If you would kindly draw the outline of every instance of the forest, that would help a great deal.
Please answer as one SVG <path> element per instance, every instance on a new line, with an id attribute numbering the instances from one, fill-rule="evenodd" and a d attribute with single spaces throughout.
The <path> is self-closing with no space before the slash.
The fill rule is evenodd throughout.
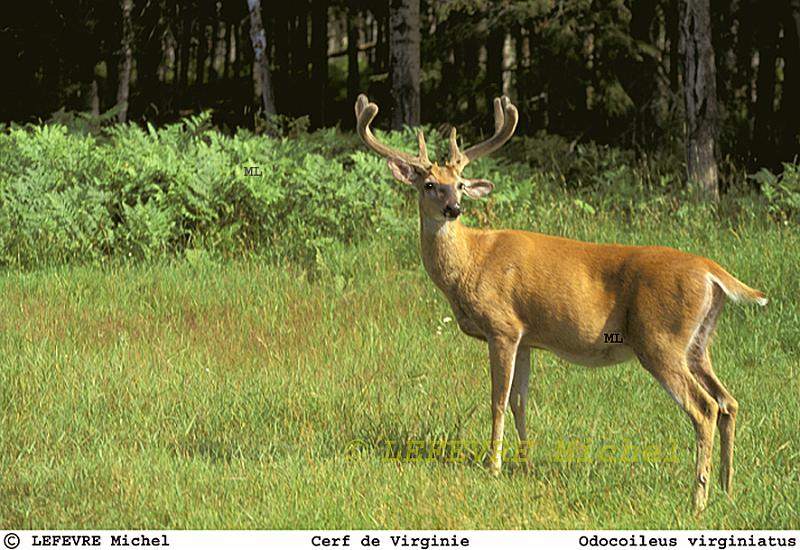
<path id="1" fill-rule="evenodd" d="M 491 124 L 491 98 L 508 94 L 521 111 L 518 135 L 554 134 L 574 143 L 593 142 L 623 147 L 643 156 L 661 148 L 681 148 L 687 138 L 711 141 L 723 191 L 737 170 L 777 169 L 800 153 L 800 0 L 777 0 L 767 8 L 755 0 L 453 0 L 431 1 L 300 0 L 289 2 L 270 0 L 128 0 L 101 2 L 94 0 L 34 1 L 17 6 L 4 5 L 0 32 L 0 61 L 5 71 L 5 99 L 0 106 L 0 121 L 21 123 L 47 119 L 60 109 L 100 114 L 112 111 L 115 119 L 160 124 L 209 109 L 220 128 L 244 127 L 281 134 L 296 128 L 353 127 L 352 107 L 357 94 L 363 91 L 392 114 L 381 121 L 390 126 L 455 124 L 473 131 Z"/>

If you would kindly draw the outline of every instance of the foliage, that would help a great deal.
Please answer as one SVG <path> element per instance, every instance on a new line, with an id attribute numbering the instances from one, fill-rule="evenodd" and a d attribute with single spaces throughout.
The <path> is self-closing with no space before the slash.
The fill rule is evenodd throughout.
<path id="1" fill-rule="evenodd" d="M 420 4 L 422 121 L 485 128 L 491 125 L 491 98 L 504 90 L 520 108 L 519 135 L 532 135 L 539 131 L 651 152 L 670 141 L 683 139 L 682 55 L 679 46 L 678 2 L 671 0 L 490 0 L 422 0 Z M 171 123 L 183 114 L 213 107 L 217 126 L 265 129 L 265 121 L 254 108 L 253 56 L 246 3 L 240 0 L 198 1 L 149 0 L 133 12 L 135 72 L 131 75 L 128 117 L 141 122 Z M 306 127 L 352 126 L 353 99 L 364 90 L 384 108 L 392 108 L 389 48 L 389 3 L 358 0 L 327 2 L 260 2 L 278 116 L 274 122 L 282 133 L 298 134 Z M 4 68 L 7 101 L 0 102 L 0 122 L 33 121 L 55 111 L 54 121 L 95 130 L 103 121 L 78 115 L 68 122 L 70 110 L 111 109 L 117 102 L 121 46 L 123 15 L 119 2 L 64 0 L 57 2 L 32 1 L 8 11 L 0 37 L 0 63 Z M 717 73 L 720 159 L 731 158 L 738 168 L 780 170 L 781 161 L 791 161 L 799 152 L 800 109 L 795 108 L 800 70 L 800 49 L 795 24 L 800 18 L 800 5 L 790 0 L 779 0 L 767 11 L 756 0 L 711 3 L 711 32 Z M 353 68 L 347 55 L 348 28 L 361 35 Z M 325 41 L 312 37 L 320 17 L 327 21 Z M 729 176 L 723 163 L 720 175 Z"/>
<path id="2" fill-rule="evenodd" d="M 750 177 L 760 186 L 764 199 L 768 204 L 768 211 L 775 219 L 787 224 L 791 221 L 796 224 L 800 221 L 800 166 L 786 163 L 782 174 L 777 175 L 764 168 Z"/>
<path id="3" fill-rule="evenodd" d="M 382 159 L 364 149 L 355 136 L 330 129 L 308 134 L 295 127 L 291 137 L 273 139 L 243 130 L 232 136 L 211 129 L 210 114 L 200 114 L 157 130 L 152 126 L 86 124 L 88 119 L 78 118 L 73 128 L 59 123 L 6 129 L 0 137 L 0 264 L 19 268 L 75 262 L 106 262 L 113 259 L 150 260 L 204 249 L 214 257 L 257 253 L 273 258 L 290 258 L 311 266 L 321 266 L 330 252 L 369 239 L 412 238 L 416 231 L 414 191 L 392 181 Z M 542 135 L 514 140 L 498 157 L 482 159 L 468 168 L 466 175 L 492 178 L 498 187 L 489 200 L 471 204 L 467 223 L 526 226 L 545 208 L 567 204 L 592 217 L 598 209 L 667 218 L 677 212 L 687 215 L 683 204 L 681 163 L 670 155 L 641 158 L 628 151 L 592 144 L 576 144 L 555 136 Z M 741 193 L 736 197 L 757 217 L 760 209 L 776 220 L 796 222 L 798 209 L 798 168 L 787 164 L 783 177 L 762 172 L 753 177 L 761 184 L 766 202 Z M 395 146 L 412 150 L 417 140 L 409 129 L 380 136 Z M 447 144 L 438 131 L 428 128 L 429 148 L 434 159 L 446 154 Z M 245 176 L 248 166 L 257 169 L 262 176 Z"/>
<path id="4" fill-rule="evenodd" d="M 383 185 L 385 178 L 380 160 L 355 149 L 353 141 L 329 129 L 311 137 L 304 133 L 292 139 L 275 140 L 243 132 L 231 137 L 208 129 L 208 114 L 162 128 L 127 126 L 115 126 L 89 134 L 81 123 L 73 133 L 60 124 L 11 129 L 0 136 L 0 153 L 4 161 L 0 170 L 0 260 L 5 265 L 29 266 L 76 261 L 101 261 L 111 256 L 149 259 L 205 246 L 216 253 L 232 254 L 255 250 L 284 255 L 312 256 L 321 243 L 332 241 L 347 243 L 364 238 L 372 228 L 393 218 L 389 212 L 401 198 Z M 245 176 L 245 167 L 257 168 L 262 177 Z"/>

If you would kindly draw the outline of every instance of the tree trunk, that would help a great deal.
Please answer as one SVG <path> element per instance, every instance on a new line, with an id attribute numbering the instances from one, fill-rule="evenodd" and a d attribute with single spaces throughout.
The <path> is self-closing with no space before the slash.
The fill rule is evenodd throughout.
<path id="1" fill-rule="evenodd" d="M 326 122 L 326 104 L 328 81 L 328 0 L 313 0 L 312 5 L 312 32 L 311 40 L 312 58 L 312 88 L 316 99 L 311 107 L 311 116 L 314 127 L 319 128 L 324 126 Z"/>
<path id="2" fill-rule="evenodd" d="M 680 92 L 680 34 L 679 9 L 676 2 L 669 0 L 665 8 L 665 21 L 666 33 L 669 44 L 669 73 L 670 91 L 677 97 Z"/>
<path id="3" fill-rule="evenodd" d="M 296 20 L 294 38 L 292 46 L 292 68 L 294 75 L 294 82 L 298 89 L 304 90 L 308 90 L 309 80 L 309 56 L 308 33 L 308 7 L 305 1 L 302 2 L 295 0 L 295 7 L 297 14 L 292 18 Z M 295 115 L 298 116 L 308 111 L 308 107 L 305 103 L 305 94 L 296 96 L 295 103 Z"/>
<path id="4" fill-rule="evenodd" d="M 772 130 L 775 124 L 774 110 L 778 27 L 778 16 L 770 9 L 759 9 L 757 17 L 759 18 L 756 36 L 759 60 L 756 82 L 756 99 L 752 146 L 751 151 L 757 165 L 773 169 L 775 161 L 775 144 L 772 137 Z"/>
<path id="5" fill-rule="evenodd" d="M 516 104 L 525 104 L 527 97 L 527 88 L 524 84 L 523 80 L 525 71 L 527 67 L 525 43 L 526 37 L 524 36 L 522 26 L 518 24 L 513 26 L 513 33 L 515 53 L 515 77 L 516 83 L 515 98 Z"/>
<path id="6" fill-rule="evenodd" d="M 365 34 L 364 41 L 367 44 L 377 44 L 377 41 L 375 29 L 375 19 L 373 14 L 369 10 L 365 14 L 363 29 Z M 376 49 L 374 46 L 365 51 L 367 63 L 369 67 L 374 68 L 376 65 Z"/>
<path id="7" fill-rule="evenodd" d="M 309 55 L 308 48 L 308 7 L 305 2 L 296 2 L 295 7 L 298 11 L 296 17 L 294 43 L 292 46 L 292 70 L 295 74 L 298 83 L 302 85 L 308 85 L 308 67 L 309 63 L 308 59 Z"/>
<path id="8" fill-rule="evenodd" d="M 782 158 L 791 162 L 800 152 L 800 145 L 798 141 L 800 129 L 800 105 L 797 99 L 800 95 L 800 0 L 788 0 L 783 28 L 784 32 L 783 51 L 785 64 L 781 108 L 782 134 Z"/>
<path id="9" fill-rule="evenodd" d="M 697 186 L 697 190 L 702 198 L 709 201 L 719 200 L 718 175 L 716 156 L 716 143 L 717 107 L 714 54 L 711 43 L 709 0 L 680 0 L 680 29 L 684 63 L 684 93 L 686 112 L 686 149 L 688 180 L 690 185 Z"/>
<path id="10" fill-rule="evenodd" d="M 146 29 L 142 37 L 136 44 L 136 70 L 137 90 L 147 106 L 143 110 L 144 114 L 149 114 L 150 106 L 159 104 L 159 68 L 164 60 L 164 53 L 162 49 L 162 39 L 164 31 L 160 18 L 161 6 L 156 4 L 147 6 L 140 14 L 138 23 L 142 29 Z"/>
<path id="11" fill-rule="evenodd" d="M 198 22 L 197 34 L 198 38 L 198 45 L 196 53 L 195 76 L 195 83 L 199 85 L 198 88 L 205 82 L 205 67 L 209 51 L 208 44 L 207 27 L 209 19 L 209 15 L 203 3 L 197 18 Z"/>
<path id="12" fill-rule="evenodd" d="M 461 77 L 468 87 L 478 88 L 479 84 L 478 80 L 480 72 L 480 43 L 477 41 L 464 41 L 459 47 L 462 57 L 462 62 L 459 68 L 461 71 Z M 468 95 L 467 105 L 468 114 L 468 118 L 474 117 L 478 110 L 478 99 L 474 93 Z"/>
<path id="13" fill-rule="evenodd" d="M 118 81 L 116 104 L 122 107 L 117 115 L 118 122 L 126 122 L 127 120 L 130 83 L 132 64 L 134 35 L 133 34 L 132 16 L 133 0 L 120 0 L 120 5 L 122 9 L 122 31 L 121 46 L 119 58 Z"/>
<path id="14" fill-rule="evenodd" d="M 98 83 L 96 78 L 94 78 L 91 83 L 90 88 L 90 110 L 92 115 L 96 117 L 100 115 L 100 101 Z"/>
<path id="15" fill-rule="evenodd" d="M 417 126 L 420 122 L 420 0 L 390 0 L 390 49 L 391 83 L 394 108 L 392 115 L 392 128 L 401 129 L 404 125 Z"/>
<path id="16" fill-rule="evenodd" d="M 276 100 L 282 105 L 292 103 L 294 87 L 291 80 L 291 66 L 290 62 L 291 46 L 289 27 L 290 16 L 289 11 L 289 4 L 277 2 L 271 11 L 272 21 L 272 41 L 274 45 L 274 56 L 273 60 L 275 69 L 273 76 L 276 96 Z"/>
<path id="17" fill-rule="evenodd" d="M 376 71 L 381 73 L 388 71 L 390 61 L 389 44 L 389 40 L 388 36 L 389 32 L 389 17 L 387 12 L 383 11 L 378 19 L 379 28 L 378 28 L 376 49 L 377 63 Z"/>
<path id="18" fill-rule="evenodd" d="M 220 11 L 219 6 L 214 11 L 211 20 L 211 43 L 209 69 L 208 78 L 210 83 L 216 81 L 220 76 L 220 70 L 221 46 L 224 39 L 224 26 L 220 20 Z"/>
<path id="19" fill-rule="evenodd" d="M 357 96 L 360 91 L 360 78 L 358 64 L 359 31 L 360 23 L 358 14 L 352 5 L 348 7 L 347 24 L 347 49 L 348 67 L 347 84 L 348 104 L 354 104 Z"/>
<path id="20" fill-rule="evenodd" d="M 237 79 L 242 76 L 243 68 L 246 63 L 248 54 L 245 46 L 246 42 L 245 31 L 248 26 L 242 23 L 238 23 L 235 27 L 236 36 L 235 39 L 235 54 L 233 70 L 234 72 L 234 78 Z"/>
<path id="21" fill-rule="evenodd" d="M 658 66 L 655 57 L 642 52 L 637 59 L 630 61 L 622 83 L 632 100 L 635 108 L 632 141 L 631 145 L 637 149 L 649 149 L 657 145 L 658 135 L 656 121 L 658 85 L 659 81 Z M 630 34 L 632 39 L 638 43 L 645 44 L 656 49 L 651 30 L 656 14 L 656 3 L 651 0 L 635 0 L 632 4 L 632 14 L 630 22 Z"/>
<path id="22" fill-rule="evenodd" d="M 486 72 L 485 91 L 489 115 L 493 117 L 493 101 L 495 97 L 499 97 L 503 92 L 503 50 L 505 35 L 505 30 L 501 28 L 497 28 L 490 31 L 486 45 Z"/>
<path id="23" fill-rule="evenodd" d="M 114 50 L 108 52 L 105 61 L 107 72 L 106 79 L 101 91 L 101 104 L 104 111 L 117 104 L 117 95 L 119 84 L 119 56 L 115 47 Z"/>
<path id="24" fill-rule="evenodd" d="M 183 93 L 188 86 L 188 79 L 191 49 L 192 16 L 188 7 L 182 5 L 180 8 L 182 20 L 182 30 L 179 43 L 180 45 L 180 68 L 178 76 L 178 87 L 181 98 L 186 94 Z"/>
<path id="25" fill-rule="evenodd" d="M 169 21 L 168 25 L 169 33 L 169 37 L 165 46 L 165 57 L 169 60 L 165 69 L 163 82 L 167 82 L 167 75 L 171 73 L 171 83 L 173 96 L 171 100 L 173 107 L 177 99 L 180 83 L 181 38 L 179 20 L 181 14 L 176 2 L 169 2 Z"/>
<path id="26" fill-rule="evenodd" d="M 226 43 L 223 73 L 225 79 L 231 79 L 231 67 L 232 69 L 231 57 L 236 54 L 234 49 L 235 45 L 234 37 L 235 31 L 235 25 L 229 22 L 226 26 Z"/>
<path id="27" fill-rule="evenodd" d="M 260 96 L 264 113 L 266 117 L 267 133 L 274 134 L 273 117 L 277 114 L 273 98 L 271 80 L 266 49 L 266 38 L 262 21 L 260 0 L 247 0 L 250 17 L 250 37 L 254 52 L 253 77 L 256 94 Z"/>

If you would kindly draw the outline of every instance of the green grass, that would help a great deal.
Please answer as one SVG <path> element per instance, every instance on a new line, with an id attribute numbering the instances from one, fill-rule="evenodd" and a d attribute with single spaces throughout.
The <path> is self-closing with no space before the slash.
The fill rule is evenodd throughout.
<path id="1" fill-rule="evenodd" d="M 485 347 L 442 319 L 452 314 L 419 265 L 413 235 L 395 242 L 366 244 L 320 259 L 314 272 L 251 260 L 219 264 L 201 253 L 180 261 L 143 266 L 75 267 L 0 274 L 0 528 L 278 528 L 561 529 L 584 528 L 800 529 L 800 359 L 800 316 L 798 310 L 800 239 L 795 229 L 756 225 L 730 228 L 708 218 L 688 223 L 554 213 L 548 219 L 530 220 L 528 226 L 583 239 L 672 245 L 714 258 L 744 281 L 767 292 L 772 302 L 765 308 L 726 306 L 713 347 L 717 373 L 741 404 L 736 452 L 735 502 L 728 502 L 715 482 L 705 515 L 695 518 L 690 505 L 694 436 L 689 422 L 663 391 L 635 362 L 603 370 L 570 366 L 548 354 L 535 354 L 528 417 L 534 464 L 532 471 L 506 466 L 500 479 L 492 479 L 476 459 L 457 464 L 440 461 L 394 462 L 383 460 L 382 440 L 444 439 L 487 440 L 490 426 L 488 361 Z M 600 444 L 677 447 L 677 461 L 650 463 L 572 463 L 555 460 L 559 445 L 572 440 Z M 365 441 L 366 449 L 353 461 L 347 449 L 352 440 Z M 506 440 L 517 437 L 509 419 Z"/>

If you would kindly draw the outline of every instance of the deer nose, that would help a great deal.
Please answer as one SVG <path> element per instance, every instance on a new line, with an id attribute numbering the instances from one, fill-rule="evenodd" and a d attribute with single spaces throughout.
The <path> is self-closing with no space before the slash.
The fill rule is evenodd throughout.
<path id="1" fill-rule="evenodd" d="M 445 217 L 456 219 L 461 213 L 460 205 L 457 203 L 452 204 L 447 204 L 444 209 L 443 213 Z"/>

